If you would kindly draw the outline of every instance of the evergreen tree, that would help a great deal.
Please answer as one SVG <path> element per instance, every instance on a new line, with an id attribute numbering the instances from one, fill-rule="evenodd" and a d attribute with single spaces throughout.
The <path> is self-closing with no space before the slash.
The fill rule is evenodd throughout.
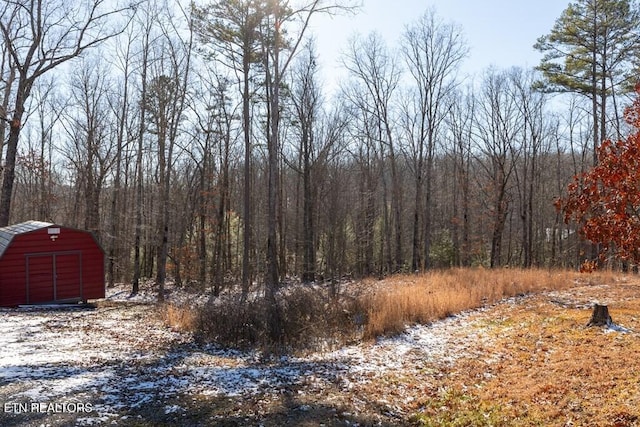
<path id="1" fill-rule="evenodd" d="M 238 79 L 242 81 L 240 88 L 242 100 L 242 114 L 244 150 L 243 209 L 243 266 L 242 273 L 243 295 L 244 299 L 248 295 L 251 278 L 250 260 L 253 214 L 251 204 L 251 158 L 252 154 L 251 135 L 251 118 L 250 114 L 252 66 L 256 63 L 261 61 L 259 45 L 259 28 L 265 16 L 265 5 L 255 0 L 232 0 L 230 1 L 218 1 L 204 7 L 193 6 L 195 31 L 200 37 L 202 44 L 213 44 L 212 49 L 208 52 L 210 58 L 222 62 L 239 74 Z"/>
<path id="2" fill-rule="evenodd" d="M 534 47 L 545 54 L 538 68 L 543 73 L 544 81 L 538 83 L 537 88 L 552 92 L 570 92 L 582 94 L 590 99 L 593 124 L 593 147 L 594 165 L 597 161 L 596 152 L 600 142 L 606 139 L 607 131 L 607 104 L 613 101 L 616 128 L 619 130 L 620 121 L 617 112 L 615 97 L 616 93 L 630 89 L 635 82 L 629 82 L 632 63 L 638 56 L 639 52 L 637 30 L 640 26 L 640 16 L 636 7 L 630 0 L 578 0 L 568 6 L 557 20 L 550 33 L 538 39 Z"/>

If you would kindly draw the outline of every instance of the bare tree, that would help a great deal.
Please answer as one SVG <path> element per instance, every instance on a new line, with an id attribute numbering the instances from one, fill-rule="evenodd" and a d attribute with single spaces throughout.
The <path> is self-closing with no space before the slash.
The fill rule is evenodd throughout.
<path id="1" fill-rule="evenodd" d="M 62 101 L 57 89 L 57 82 L 55 78 L 41 80 L 35 85 L 33 99 L 35 106 L 35 113 L 37 117 L 38 137 L 39 143 L 36 148 L 37 158 L 35 170 L 39 172 L 38 186 L 39 190 L 36 199 L 38 206 L 36 218 L 43 221 L 50 220 L 54 217 L 53 206 L 53 166 L 54 134 L 56 127 L 59 123 L 66 106 L 66 102 Z"/>
<path id="2" fill-rule="evenodd" d="M 334 13 L 345 8 L 336 3 L 330 3 L 324 0 L 308 0 L 295 7 L 290 7 L 287 1 L 275 0 L 269 2 L 260 26 L 262 47 L 262 58 L 264 70 L 267 113 L 267 245 L 265 292 L 270 308 L 270 336 L 276 342 L 281 339 L 281 318 L 275 297 L 280 281 L 280 269 L 278 257 L 278 228 L 280 221 L 278 214 L 280 199 L 280 174 L 281 152 L 280 130 L 281 90 L 287 71 L 304 38 L 312 16 L 321 13 Z M 287 32 L 286 28 L 297 28 L 297 32 Z"/>
<path id="3" fill-rule="evenodd" d="M 191 155 L 195 166 L 194 172 L 197 176 L 194 190 L 195 194 L 195 214 L 197 218 L 197 237 L 196 250 L 198 258 L 198 281 L 203 284 L 207 282 L 208 251 L 207 247 L 211 229 L 212 217 L 212 202 L 213 184 L 215 172 L 215 145 L 218 138 L 216 120 L 219 116 L 217 112 L 218 105 L 221 95 L 216 80 L 220 78 L 216 69 L 211 66 L 200 70 L 198 79 L 199 84 L 195 86 L 194 98 L 200 101 L 189 105 L 194 118 L 192 142 L 188 151 Z"/>
<path id="4" fill-rule="evenodd" d="M 319 224 L 323 216 L 325 220 L 325 228 L 318 227 L 318 237 L 324 233 L 325 239 L 326 253 L 324 257 L 325 270 L 324 275 L 330 279 L 329 293 L 331 298 L 338 295 L 341 273 L 345 271 L 347 255 L 349 214 L 352 206 L 346 195 L 350 187 L 348 170 L 352 160 L 346 154 L 346 138 L 348 122 L 348 116 L 342 103 L 338 103 L 332 110 L 324 113 L 315 133 L 316 142 L 314 160 L 311 165 L 313 186 L 312 191 L 313 196 L 323 201 L 322 205 L 327 207 L 320 212 L 315 207 L 320 204 L 314 203 L 314 211 L 310 215 L 317 215 Z"/>
<path id="5" fill-rule="evenodd" d="M 127 263 L 128 253 L 122 250 L 123 246 L 121 242 L 123 236 L 125 214 L 122 210 L 127 206 L 124 202 L 123 183 L 126 190 L 127 181 L 123 182 L 122 175 L 126 175 L 127 170 L 125 158 L 128 147 L 135 137 L 127 125 L 131 120 L 132 113 L 131 84 L 133 77 L 132 64 L 133 66 L 134 44 L 133 27 L 129 26 L 129 30 L 115 47 L 118 61 L 116 67 L 121 74 L 113 95 L 109 99 L 109 104 L 116 122 L 116 142 L 115 163 L 113 173 L 112 190 L 110 211 L 108 217 L 109 227 L 105 242 L 107 246 L 107 280 L 108 286 L 113 286 L 116 278 L 123 269 L 121 264 Z"/>
<path id="6" fill-rule="evenodd" d="M 203 210 L 201 214 L 206 216 L 206 207 L 216 208 L 212 220 L 214 235 L 211 269 L 213 283 L 213 296 L 217 297 L 221 293 L 225 272 L 229 266 L 230 251 L 229 247 L 231 240 L 229 233 L 231 204 L 231 165 L 232 145 L 235 134 L 235 107 L 229 96 L 230 90 L 230 81 L 213 70 L 211 80 L 206 82 L 206 90 L 209 94 L 206 107 L 207 113 L 205 117 L 200 117 L 199 124 L 204 135 L 203 154 L 203 161 L 201 167 L 201 182 L 203 199 L 199 204 Z M 217 201 L 217 207 L 212 199 L 215 194 Z M 214 163 L 217 169 L 214 173 Z"/>
<path id="7" fill-rule="evenodd" d="M 34 87 L 32 96 L 30 100 L 31 120 L 23 134 L 25 144 L 19 151 L 16 164 L 16 177 L 15 181 L 16 189 L 13 196 L 14 212 L 19 218 L 27 217 L 43 221 L 51 220 L 56 217 L 55 206 L 56 192 L 53 186 L 56 180 L 53 153 L 55 149 L 56 129 L 60 123 L 61 116 L 65 110 L 65 103 L 61 101 L 60 92 L 56 89 L 60 86 L 58 81 L 52 74 L 49 78 L 44 78 L 38 81 Z"/>
<path id="8" fill-rule="evenodd" d="M 253 218 L 251 202 L 251 161 L 252 153 L 251 108 L 252 91 L 251 74 L 253 64 L 259 61 L 259 36 L 258 29 L 264 14 L 263 7 L 257 0 L 245 0 L 243 1 L 218 1 L 206 7 L 193 6 L 195 30 L 205 44 L 213 45 L 207 56 L 218 60 L 236 72 L 242 99 L 242 116 L 244 147 L 243 204 L 243 261 L 242 276 L 243 298 L 247 298 L 251 277 L 251 263 L 250 256 L 252 244 L 252 230 Z"/>
<path id="9" fill-rule="evenodd" d="M 518 68 L 514 68 L 510 76 L 513 93 L 520 110 L 520 114 L 523 124 L 520 134 L 521 146 L 517 148 L 521 151 L 520 162 L 514 170 L 514 177 L 516 181 L 519 203 L 519 210 L 522 229 L 522 249 L 523 267 L 528 268 L 532 266 L 534 261 L 534 205 L 537 189 L 536 182 L 539 171 L 540 156 L 545 138 L 546 126 L 544 114 L 545 100 L 544 94 L 533 90 L 535 75 L 531 72 L 527 72 Z"/>
<path id="10" fill-rule="evenodd" d="M 487 204 L 486 208 L 492 223 L 490 264 L 491 268 L 500 266 L 502 262 L 503 236 L 508 213 L 511 208 L 511 195 L 510 190 L 511 178 L 520 150 L 516 145 L 517 137 L 522 129 L 522 123 L 516 99 L 512 96 L 511 83 L 508 72 L 501 72 L 491 69 L 485 73 L 480 91 L 478 104 L 477 139 L 478 154 L 476 158 L 482 172 L 478 178 L 483 180 L 481 186 Z"/>
<path id="11" fill-rule="evenodd" d="M 448 111 L 447 99 L 456 86 L 456 70 L 468 52 L 468 48 L 461 34 L 461 29 L 455 25 L 441 22 L 433 9 L 428 9 L 420 19 L 405 30 L 403 41 L 403 51 L 408 70 L 413 79 L 414 87 L 413 97 L 405 110 L 404 119 L 410 153 L 411 167 L 415 180 L 415 198 L 413 218 L 412 271 L 430 267 L 429 259 L 432 222 L 432 176 L 436 141 L 440 126 Z M 421 249 L 421 221 L 423 221 L 424 245 Z M 422 262 L 420 255 L 421 250 L 424 255 Z"/>
<path id="12" fill-rule="evenodd" d="M 1 165 L 2 163 L 7 125 L 11 122 L 7 117 L 10 100 L 13 90 L 14 84 L 16 80 L 17 67 L 10 53 L 8 44 L 2 42 L 2 47 L 0 67 L 0 79 L 2 99 L 0 103 L 0 175 L 3 169 Z M 2 180 L 2 176 L 0 176 L 0 183 Z"/>
<path id="13" fill-rule="evenodd" d="M 312 179 L 312 167 L 317 154 L 315 145 L 316 129 L 321 99 L 317 78 L 317 65 L 313 46 L 309 45 L 306 50 L 305 55 L 293 73 L 293 92 L 291 98 L 294 108 L 294 113 L 299 135 L 299 146 L 298 150 L 300 167 L 297 172 L 302 175 L 303 188 L 302 193 L 303 204 L 302 208 L 303 218 L 301 230 L 302 238 L 302 273 L 301 278 L 303 282 L 311 282 L 315 281 L 316 261 L 316 241 L 314 221 L 316 191 L 314 191 Z"/>
<path id="14" fill-rule="evenodd" d="M 391 196 L 390 200 L 392 216 L 388 213 L 387 200 L 389 189 L 386 175 L 382 174 L 383 196 L 383 207 L 386 241 L 386 270 L 391 272 L 400 270 L 403 265 L 402 210 L 402 197 L 403 191 L 398 157 L 396 153 L 398 149 L 396 139 L 396 120 L 393 101 L 393 97 L 399 84 L 400 72 L 396 58 L 391 54 L 378 34 L 373 33 L 363 40 L 354 39 L 351 44 L 344 64 L 354 79 L 354 84 L 346 88 L 345 94 L 353 105 L 369 114 L 375 121 L 374 133 L 370 134 L 379 145 L 380 161 L 383 166 L 388 162 L 391 176 Z"/>
<path id="15" fill-rule="evenodd" d="M 14 0 L 5 2 L 4 8 L 0 12 L 0 28 L 5 46 L 17 71 L 17 82 L 11 117 L 9 137 L 7 143 L 7 153 L 0 197 L 0 226 L 8 225 L 10 214 L 11 198 L 15 173 L 15 162 L 26 102 L 37 79 L 64 63 L 74 59 L 86 50 L 96 46 L 123 31 L 126 22 L 118 24 L 115 28 L 108 23 L 115 21 L 126 11 L 135 8 L 131 4 L 123 8 L 111 7 L 112 3 L 105 0 L 94 0 L 88 3 L 77 1 Z"/>
<path id="16" fill-rule="evenodd" d="M 173 163 L 179 128 L 186 108 L 187 90 L 192 49 L 192 39 L 189 34 L 185 40 L 171 35 L 179 33 L 175 25 L 175 17 L 168 16 L 167 22 L 160 25 L 162 36 L 155 46 L 157 54 L 152 69 L 152 76 L 148 84 L 146 97 L 143 101 L 146 105 L 147 119 L 152 126 L 147 130 L 155 135 L 157 144 L 158 208 L 157 234 L 158 238 L 156 257 L 156 282 L 158 286 L 158 300 L 163 301 L 169 245 L 169 231 L 170 193 Z"/>
<path id="17" fill-rule="evenodd" d="M 87 59 L 72 78 L 71 84 L 72 102 L 71 108 L 64 115 L 67 124 L 65 128 L 69 136 L 70 142 L 65 155 L 73 165 L 76 172 L 77 188 L 83 196 L 78 198 L 84 201 L 84 228 L 94 233 L 100 242 L 101 237 L 100 216 L 100 205 L 101 195 L 106 179 L 114 160 L 112 141 L 112 123 L 108 101 L 110 83 L 107 79 L 105 69 L 97 64 L 97 58 Z"/>
<path id="18" fill-rule="evenodd" d="M 471 262 L 471 216 L 472 212 L 471 205 L 472 147 L 473 134 L 475 127 L 475 119 L 476 99 L 470 90 L 466 92 L 457 92 L 451 101 L 451 108 L 446 118 L 451 140 L 449 147 L 450 154 L 453 159 L 453 176 L 451 189 L 452 207 L 452 239 L 454 254 L 454 265 L 469 266 Z"/>
<path id="19" fill-rule="evenodd" d="M 151 50 L 152 30 L 155 24 L 153 10 L 148 10 L 140 21 L 135 23 L 140 26 L 141 39 L 140 44 L 140 88 L 139 92 L 140 102 L 137 136 L 137 148 L 135 166 L 135 175 L 136 179 L 135 188 L 135 220 L 134 243 L 134 259 L 132 283 L 132 295 L 136 295 L 139 291 L 140 279 L 142 275 L 141 268 L 141 250 L 143 226 L 142 222 L 143 216 L 144 183 L 143 170 L 143 164 L 144 138 L 147 126 L 145 118 L 147 114 L 145 101 L 148 91 L 148 83 L 149 65 Z"/>

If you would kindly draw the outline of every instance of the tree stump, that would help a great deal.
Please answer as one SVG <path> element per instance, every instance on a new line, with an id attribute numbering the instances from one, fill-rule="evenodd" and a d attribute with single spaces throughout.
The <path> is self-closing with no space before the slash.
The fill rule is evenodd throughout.
<path id="1" fill-rule="evenodd" d="M 594 306 L 592 315 L 590 320 L 586 326 L 588 327 L 599 326 L 610 326 L 614 324 L 611 317 L 609 314 L 607 305 L 595 304 Z"/>

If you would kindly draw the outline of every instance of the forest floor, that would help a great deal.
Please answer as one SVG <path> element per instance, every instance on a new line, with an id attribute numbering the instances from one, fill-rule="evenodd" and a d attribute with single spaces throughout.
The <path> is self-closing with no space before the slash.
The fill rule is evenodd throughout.
<path id="1" fill-rule="evenodd" d="M 640 426 L 640 277 L 625 276 L 602 283 L 579 284 L 571 289 L 509 298 L 491 306 L 465 312 L 428 325 L 412 326 L 400 335 L 320 353 L 266 357 L 257 352 L 233 351 L 195 343 L 190 335 L 170 329 L 145 295 L 128 301 L 125 289 L 112 289 L 96 309 L 0 309 L 0 426 L 79 426 L 102 425 L 135 426 L 362 426 L 373 425 L 396 426 L 538 425 L 551 426 Z M 586 328 L 594 301 L 608 305 L 616 328 Z"/>

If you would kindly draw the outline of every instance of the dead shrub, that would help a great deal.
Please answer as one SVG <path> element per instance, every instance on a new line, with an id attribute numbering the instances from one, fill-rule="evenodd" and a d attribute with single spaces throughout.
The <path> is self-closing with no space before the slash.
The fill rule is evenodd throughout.
<path id="1" fill-rule="evenodd" d="M 272 312 L 264 297 L 243 301 L 238 297 L 231 299 L 213 301 L 200 309 L 197 339 L 237 348 L 261 348 L 265 350 L 321 350 L 341 345 L 359 337 L 364 316 L 363 307 L 359 306 L 360 301 L 353 298 L 343 297 L 332 299 L 320 290 L 310 287 L 296 286 L 277 293 L 276 300 L 281 329 L 281 340 L 274 342 L 270 333 L 268 319 Z"/>
<path id="2" fill-rule="evenodd" d="M 264 341 L 266 306 L 262 299 L 242 302 L 239 298 L 228 298 L 223 301 L 217 300 L 212 301 L 200 308 L 199 317 L 199 325 L 196 338 L 203 341 L 214 342 L 225 346 L 238 347 L 246 347 Z"/>
<path id="3" fill-rule="evenodd" d="M 377 281 L 371 279 L 344 287 L 344 292 L 336 298 L 330 298 L 328 290 L 322 287 L 295 285 L 282 288 L 277 294 L 275 309 L 280 322 L 279 339 L 274 342 L 268 321 L 275 310 L 262 296 L 242 302 L 239 295 L 228 295 L 210 302 L 197 309 L 187 309 L 169 306 L 166 311 L 170 324 L 194 331 L 199 340 L 237 348 L 261 348 L 267 350 L 321 350 L 334 348 L 349 342 L 400 333 L 409 325 L 429 323 L 463 311 L 495 303 L 509 297 L 547 290 L 565 289 L 575 285 L 581 276 L 565 271 L 478 268 L 441 270 L 418 275 L 400 275 Z"/>
<path id="4" fill-rule="evenodd" d="M 164 305 L 160 308 L 160 312 L 165 323 L 175 330 L 182 332 L 194 332 L 199 327 L 199 314 L 196 308 L 186 305 L 178 305 L 170 303 Z"/>

